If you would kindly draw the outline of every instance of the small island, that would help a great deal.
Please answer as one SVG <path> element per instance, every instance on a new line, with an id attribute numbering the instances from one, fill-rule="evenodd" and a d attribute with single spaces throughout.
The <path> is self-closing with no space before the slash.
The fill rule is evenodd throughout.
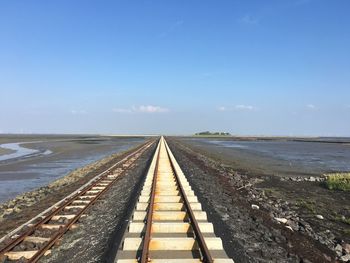
<path id="1" fill-rule="evenodd" d="M 231 136 L 231 134 L 227 132 L 217 132 L 203 131 L 205 132 L 201 132 L 195 133 L 195 136 Z"/>

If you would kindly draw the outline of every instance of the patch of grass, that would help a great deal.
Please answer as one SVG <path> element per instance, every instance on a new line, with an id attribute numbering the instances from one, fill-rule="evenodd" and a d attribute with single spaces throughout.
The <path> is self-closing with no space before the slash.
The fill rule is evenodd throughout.
<path id="1" fill-rule="evenodd" d="M 343 216 L 336 216 L 334 219 L 337 221 L 343 222 L 344 223 L 350 225 L 350 218 L 347 218 Z"/>
<path id="2" fill-rule="evenodd" d="M 276 190 L 272 188 L 267 188 L 263 190 L 265 196 L 274 196 L 276 194 Z"/>
<path id="3" fill-rule="evenodd" d="M 337 190 L 346 191 L 350 191 L 350 172 L 346 173 L 341 173 L 327 174 L 325 175 L 326 177 L 325 183 L 327 188 L 331 190 Z"/>
<path id="4" fill-rule="evenodd" d="M 316 214 L 316 208 L 315 201 L 300 199 L 297 200 L 297 205 L 301 208 L 303 208 L 309 210 L 311 213 Z"/>
<path id="5" fill-rule="evenodd" d="M 343 217 L 342 222 L 343 222 L 349 225 L 350 225 L 350 218 L 346 218 L 344 219 Z"/>

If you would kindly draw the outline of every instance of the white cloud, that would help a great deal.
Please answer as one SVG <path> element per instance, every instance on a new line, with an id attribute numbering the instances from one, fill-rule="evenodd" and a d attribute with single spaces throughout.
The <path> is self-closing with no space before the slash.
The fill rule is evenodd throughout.
<path id="1" fill-rule="evenodd" d="M 254 111 L 259 109 L 256 107 L 251 105 L 247 105 L 239 104 L 240 105 L 230 106 L 221 106 L 216 109 L 219 111 L 223 111 L 221 112 L 228 111 Z"/>
<path id="2" fill-rule="evenodd" d="M 240 104 L 242 105 L 237 105 L 236 104 L 235 109 L 240 110 L 244 110 L 251 111 L 257 109 L 253 106 L 249 105 L 244 105 Z"/>
<path id="3" fill-rule="evenodd" d="M 318 108 L 316 106 L 312 104 L 310 104 L 306 105 L 307 108 L 311 110 L 315 110 Z"/>
<path id="4" fill-rule="evenodd" d="M 133 107 L 134 111 L 148 113 L 158 113 L 166 112 L 170 111 L 166 108 L 160 107 L 161 106 L 146 105 L 142 105 L 138 107 Z"/>
<path id="5" fill-rule="evenodd" d="M 113 112 L 120 113 L 161 113 L 168 112 L 169 110 L 168 108 L 152 105 L 142 105 L 138 106 L 133 106 L 130 108 L 116 108 L 112 109 Z"/>
<path id="6" fill-rule="evenodd" d="M 71 114 L 76 115 L 82 115 L 87 114 L 87 111 L 83 110 L 71 110 Z"/>

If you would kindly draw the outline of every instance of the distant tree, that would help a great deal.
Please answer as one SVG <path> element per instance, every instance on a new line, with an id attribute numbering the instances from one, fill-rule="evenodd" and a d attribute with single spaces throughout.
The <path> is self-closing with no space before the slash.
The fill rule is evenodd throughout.
<path id="1" fill-rule="evenodd" d="M 226 136 L 232 135 L 230 133 L 226 132 L 216 132 L 204 131 L 202 132 L 195 133 L 195 135 L 203 135 L 201 136 L 205 135 L 203 136 L 207 135 Z"/>

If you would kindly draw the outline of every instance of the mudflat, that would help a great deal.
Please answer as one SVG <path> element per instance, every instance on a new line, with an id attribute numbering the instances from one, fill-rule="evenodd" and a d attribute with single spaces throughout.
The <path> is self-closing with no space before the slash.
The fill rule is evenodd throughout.
<path id="1" fill-rule="evenodd" d="M 259 175 L 273 175 L 289 177 L 290 176 L 316 176 L 329 172 L 350 171 L 350 139 L 346 138 L 339 140 L 339 138 L 329 139 L 283 138 L 265 138 L 261 139 L 257 138 L 207 138 L 185 137 L 181 140 L 187 143 L 194 147 L 198 147 L 204 150 L 214 157 L 220 158 L 224 163 L 228 163 L 235 166 L 237 170 L 247 171 Z"/>
<path id="2" fill-rule="evenodd" d="M 119 161 L 143 145 L 144 144 L 137 144 L 136 146 L 132 147 L 125 151 L 109 155 L 104 158 L 74 170 L 68 174 L 51 182 L 47 185 L 39 187 L 32 191 L 26 192 L 7 202 L 0 204 L 0 237 L 11 231 L 34 216 L 40 213 L 52 205 L 65 197 L 86 183 L 94 177 L 104 171 L 112 165 Z M 131 179 L 131 184 L 134 182 Z"/>
<path id="3" fill-rule="evenodd" d="M 20 146 L 30 149 L 35 150 L 35 153 L 15 158 L 8 159 L 0 162 L 0 203 L 13 198 L 19 194 L 26 192 L 45 185 L 58 178 L 62 177 L 75 169 L 93 162 L 112 154 L 124 151 L 134 146 L 142 143 L 146 139 L 143 137 L 126 137 L 104 136 L 64 135 L 60 136 L 56 135 L 5 135 L 0 137 L 0 144 L 11 143 L 20 143 Z"/>
<path id="4" fill-rule="evenodd" d="M 347 257 L 349 253 L 346 249 L 350 243 L 350 192 L 329 190 L 325 186 L 323 172 L 348 171 L 346 167 L 350 149 L 348 145 L 341 142 L 299 141 L 284 141 L 270 139 L 269 143 L 260 145 L 253 144 L 249 141 L 231 141 L 227 139 L 173 137 L 168 139 L 182 168 L 187 172 L 189 179 L 202 197 L 209 202 L 210 209 L 217 211 L 219 220 L 222 226 L 231 229 L 231 243 L 241 246 L 242 252 L 248 257 L 247 261 L 251 262 L 252 258 L 274 259 L 278 258 L 276 252 L 281 251 L 281 261 L 286 260 L 285 255 L 297 255 L 312 262 L 329 262 L 337 258 Z M 264 247 L 271 242 L 271 238 L 281 245 Z M 290 152 L 290 156 L 279 156 L 282 151 L 286 154 Z M 301 158 L 294 158 L 301 149 L 305 149 L 300 152 Z M 280 250 L 279 246 L 285 247 L 286 251 Z M 257 248 L 253 246 L 257 243 L 261 245 Z M 254 149 L 249 149 L 250 145 L 254 145 Z M 294 160 L 290 166 L 289 159 Z M 231 147 L 226 147 L 228 141 Z M 273 253 L 275 257 L 269 258 Z"/>
<path id="5" fill-rule="evenodd" d="M 13 150 L 2 148 L 0 146 L 0 156 L 3 155 L 10 154 L 14 152 Z"/>

